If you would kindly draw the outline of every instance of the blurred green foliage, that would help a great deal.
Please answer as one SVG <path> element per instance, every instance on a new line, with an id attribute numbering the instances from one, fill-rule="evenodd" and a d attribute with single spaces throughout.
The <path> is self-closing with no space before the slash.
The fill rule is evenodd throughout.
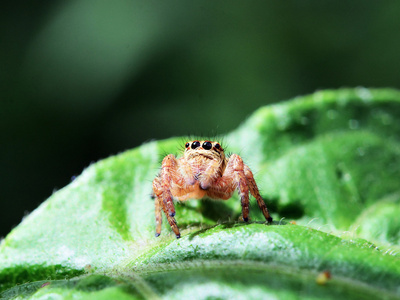
<path id="1" fill-rule="evenodd" d="M 141 144 L 145 141 L 177 135 L 225 133 L 234 128 L 259 106 L 323 88 L 334 88 L 343 86 L 400 87 L 399 68 L 400 38 L 398 34 L 400 3 L 396 1 L 354 1 L 347 3 L 332 1 L 236 1 L 166 1 L 42 1 L 0 4 L 0 189 L 2 193 L 0 204 L 0 236 L 4 236 L 12 226 L 18 224 L 25 210 L 32 210 L 54 190 L 66 185 L 73 174 L 78 174 L 93 161 Z"/>

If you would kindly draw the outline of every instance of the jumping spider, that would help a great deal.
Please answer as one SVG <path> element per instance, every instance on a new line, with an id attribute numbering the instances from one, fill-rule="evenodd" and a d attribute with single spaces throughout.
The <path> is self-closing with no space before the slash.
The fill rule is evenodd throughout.
<path id="1" fill-rule="evenodd" d="M 161 234 L 162 214 L 161 209 L 163 210 L 171 227 L 177 238 L 180 238 L 180 233 L 175 220 L 175 209 L 173 201 L 173 197 L 181 201 L 192 199 L 200 199 L 204 197 L 215 199 L 227 200 L 231 197 L 235 189 L 237 189 L 241 200 L 243 220 L 247 222 L 249 213 L 249 192 L 255 197 L 260 208 L 266 220 L 271 223 L 272 219 L 264 202 L 260 194 L 252 173 L 249 167 L 243 163 L 242 157 L 233 153 L 229 158 L 225 157 L 224 150 L 218 142 L 194 140 L 186 143 L 184 153 L 182 157 L 178 158 L 171 154 L 166 156 L 163 160 L 160 173 L 153 181 L 153 194 L 155 198 L 156 238 Z"/>

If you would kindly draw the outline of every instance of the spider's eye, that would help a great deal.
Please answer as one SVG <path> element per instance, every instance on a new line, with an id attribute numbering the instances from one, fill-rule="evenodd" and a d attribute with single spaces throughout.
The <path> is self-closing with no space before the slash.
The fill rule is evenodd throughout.
<path id="1" fill-rule="evenodd" d="M 200 146 L 200 142 L 198 141 L 194 141 L 191 146 L 192 149 L 195 149 L 199 147 Z"/>
<path id="2" fill-rule="evenodd" d="M 220 144 L 217 143 L 215 146 L 216 149 L 220 149 L 221 148 Z"/>
<path id="3" fill-rule="evenodd" d="M 209 150 L 212 148 L 212 143 L 208 141 L 205 141 L 202 146 L 204 148 L 202 149 Z"/>
<path id="4" fill-rule="evenodd" d="M 185 148 L 188 148 L 190 144 L 191 143 L 186 143 L 185 146 Z"/>

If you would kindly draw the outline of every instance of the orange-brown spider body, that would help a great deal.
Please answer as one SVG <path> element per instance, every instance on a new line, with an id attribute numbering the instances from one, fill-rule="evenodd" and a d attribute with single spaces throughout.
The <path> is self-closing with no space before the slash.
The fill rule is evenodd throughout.
<path id="1" fill-rule="evenodd" d="M 196 140 L 186 143 L 184 153 L 182 157 L 178 158 L 171 154 L 166 156 L 163 160 L 160 173 L 153 181 L 153 193 L 155 197 L 156 236 L 159 236 L 161 232 L 162 216 L 161 210 L 163 210 L 171 227 L 177 238 L 181 236 L 175 220 L 175 210 L 173 200 L 174 198 L 180 201 L 184 201 L 190 199 L 198 199 L 205 198 L 228 200 L 237 189 L 241 200 L 243 220 L 247 222 L 249 213 L 249 192 L 255 197 L 260 208 L 265 218 L 269 222 L 273 221 L 264 202 L 260 194 L 252 173 L 249 167 L 243 163 L 242 158 L 238 155 L 234 154 L 227 158 L 221 145 L 217 142 Z"/>

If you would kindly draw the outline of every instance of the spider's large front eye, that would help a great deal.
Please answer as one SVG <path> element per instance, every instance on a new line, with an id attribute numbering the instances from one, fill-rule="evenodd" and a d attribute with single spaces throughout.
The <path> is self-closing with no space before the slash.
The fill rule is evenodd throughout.
<path id="1" fill-rule="evenodd" d="M 200 146 L 200 142 L 198 141 L 194 141 L 191 146 L 192 149 L 195 149 L 199 147 Z"/>
<path id="2" fill-rule="evenodd" d="M 185 148 L 188 148 L 190 144 L 188 141 L 185 145 Z"/>
<path id="3" fill-rule="evenodd" d="M 212 143 L 208 141 L 205 141 L 202 146 L 204 148 L 202 149 L 209 150 L 212 148 Z"/>

